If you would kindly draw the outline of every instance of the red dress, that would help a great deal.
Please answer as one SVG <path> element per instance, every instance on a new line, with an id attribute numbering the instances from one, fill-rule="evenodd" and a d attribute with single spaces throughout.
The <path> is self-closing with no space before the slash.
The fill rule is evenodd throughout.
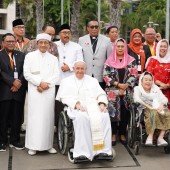
<path id="1" fill-rule="evenodd" d="M 146 68 L 147 71 L 152 73 L 154 77 L 154 81 L 158 80 L 162 82 L 162 83 L 169 84 L 170 84 L 170 63 L 161 63 L 158 61 L 152 58 L 151 58 Z M 168 102 L 170 102 L 170 89 L 165 89 L 167 90 L 162 90 L 163 94 L 168 98 Z"/>

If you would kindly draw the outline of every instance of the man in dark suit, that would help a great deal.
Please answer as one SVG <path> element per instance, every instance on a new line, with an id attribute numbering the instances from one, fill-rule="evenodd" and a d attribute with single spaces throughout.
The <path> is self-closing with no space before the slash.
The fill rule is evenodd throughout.
<path id="1" fill-rule="evenodd" d="M 15 46 L 16 40 L 13 34 L 9 33 L 6 34 L 2 36 L 3 49 L 0 53 L 0 151 L 6 151 L 6 145 L 8 140 L 7 137 L 7 131 L 9 123 L 9 119 L 10 121 L 10 127 L 11 129 L 10 134 L 9 145 L 10 147 L 14 147 L 19 150 L 24 149 L 23 145 L 20 142 L 20 132 L 21 122 L 23 111 L 23 107 L 25 98 L 26 90 L 26 80 L 24 79 L 23 72 L 23 67 L 25 55 L 22 52 L 14 50 Z"/>

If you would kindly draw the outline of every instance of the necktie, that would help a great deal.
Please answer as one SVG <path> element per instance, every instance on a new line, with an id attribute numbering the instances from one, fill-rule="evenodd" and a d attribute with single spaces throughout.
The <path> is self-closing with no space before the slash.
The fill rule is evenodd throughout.
<path id="1" fill-rule="evenodd" d="M 8 53 L 10 60 L 10 65 L 13 71 L 14 67 L 14 62 L 12 58 L 12 52 L 10 52 Z"/>

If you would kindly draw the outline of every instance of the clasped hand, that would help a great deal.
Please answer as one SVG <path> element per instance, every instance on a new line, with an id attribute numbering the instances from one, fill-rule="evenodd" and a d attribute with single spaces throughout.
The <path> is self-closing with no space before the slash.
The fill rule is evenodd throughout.
<path id="1" fill-rule="evenodd" d="M 108 112 L 106 105 L 104 103 L 100 103 L 102 104 L 99 104 L 100 111 L 105 113 Z"/>
<path id="2" fill-rule="evenodd" d="M 50 83 L 45 82 L 41 82 L 39 86 L 37 87 L 37 91 L 41 93 L 46 90 L 50 89 L 49 88 Z"/>
<path id="3" fill-rule="evenodd" d="M 22 85 L 21 81 L 19 79 L 15 79 L 12 86 L 10 90 L 13 92 L 17 92 L 20 88 Z"/>
<path id="4" fill-rule="evenodd" d="M 63 66 L 61 68 L 62 71 L 65 72 L 69 70 L 70 70 L 68 65 L 64 63 L 63 62 Z"/>
<path id="5" fill-rule="evenodd" d="M 120 84 L 119 82 L 119 93 L 117 93 L 121 96 L 124 95 L 125 90 L 128 88 L 128 84 Z"/>
<path id="6" fill-rule="evenodd" d="M 82 106 L 80 102 L 77 102 L 75 106 L 76 109 L 81 111 L 84 112 L 87 110 Z"/>

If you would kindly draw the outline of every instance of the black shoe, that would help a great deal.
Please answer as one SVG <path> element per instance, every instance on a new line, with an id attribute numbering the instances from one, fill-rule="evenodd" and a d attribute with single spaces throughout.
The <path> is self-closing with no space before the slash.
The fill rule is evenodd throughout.
<path id="1" fill-rule="evenodd" d="M 127 145 L 127 140 L 120 140 L 120 141 L 123 145 Z"/>
<path id="2" fill-rule="evenodd" d="M 108 153 L 101 153 L 97 154 L 94 158 L 94 160 L 108 160 L 112 159 L 113 156 L 111 155 L 106 154 Z"/>
<path id="3" fill-rule="evenodd" d="M 86 156 L 82 155 L 81 156 L 74 158 L 74 162 L 76 163 L 89 161 L 89 160 Z"/>
<path id="4" fill-rule="evenodd" d="M 4 144 L 0 144 L 0 152 L 5 152 L 6 150 L 6 145 Z"/>
<path id="5" fill-rule="evenodd" d="M 115 146 L 116 145 L 116 141 L 112 141 L 112 146 Z"/>
<path id="6" fill-rule="evenodd" d="M 9 145 L 12 149 L 13 147 L 18 150 L 23 150 L 25 147 L 20 143 L 13 143 Z"/>

